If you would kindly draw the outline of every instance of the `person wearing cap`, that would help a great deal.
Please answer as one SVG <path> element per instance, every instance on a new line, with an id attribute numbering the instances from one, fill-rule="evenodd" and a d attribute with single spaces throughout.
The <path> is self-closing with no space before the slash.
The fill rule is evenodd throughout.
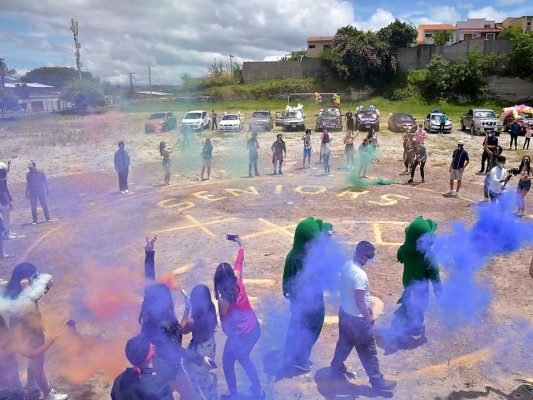
<path id="1" fill-rule="evenodd" d="M 505 169 L 505 165 L 506 157 L 500 154 L 497 158 L 496 166 L 490 170 L 489 174 L 490 178 L 489 183 L 489 195 L 491 202 L 497 202 L 499 197 L 503 191 L 503 186 L 506 181 L 506 177 L 507 173 Z"/>
<path id="2" fill-rule="evenodd" d="M 26 176 L 27 185 L 26 188 L 26 196 L 30 201 L 32 216 L 32 225 L 37 225 L 37 200 L 41 205 L 45 218 L 47 222 L 52 222 L 47 204 L 46 198 L 49 194 L 49 190 L 46 179 L 45 173 L 42 171 L 37 169 L 35 161 L 30 161 L 28 164 L 29 171 Z"/>
<path id="3" fill-rule="evenodd" d="M 420 165 L 420 169 L 421 181 L 423 183 L 425 182 L 424 169 L 427 159 L 427 152 L 426 148 L 422 144 L 417 141 L 413 141 L 412 143 L 414 147 L 414 161 L 411 170 L 411 177 L 408 181 L 408 183 L 413 183 L 414 174 L 418 165 Z"/>
<path id="4" fill-rule="evenodd" d="M 302 138 L 303 143 L 304 147 L 303 152 L 303 162 L 302 166 L 305 170 L 305 161 L 307 157 L 308 163 L 308 168 L 310 168 L 310 163 L 312 151 L 311 133 L 311 129 L 305 129 L 305 134 Z"/>
<path id="5" fill-rule="evenodd" d="M 449 169 L 450 174 L 450 178 L 449 182 L 450 188 L 446 193 L 446 195 L 457 197 L 459 196 L 459 191 L 461 187 L 462 176 L 465 168 L 469 165 L 469 157 L 468 153 L 464 148 L 464 143 L 461 139 L 457 144 L 458 147 L 454 151 L 452 155 L 452 160 Z M 457 189 L 458 190 L 454 191 L 454 180 L 458 181 L 457 182 Z"/>
<path id="6" fill-rule="evenodd" d="M 276 165 L 279 164 L 278 171 L 279 174 L 282 175 L 282 166 L 283 160 L 286 155 L 286 145 L 282 138 L 282 134 L 277 134 L 277 140 L 272 144 L 271 149 L 273 153 L 272 161 L 274 169 L 273 175 L 276 175 Z"/>
<path id="7" fill-rule="evenodd" d="M 119 191 L 124 194 L 124 193 L 128 193 L 128 175 L 130 162 L 130 158 L 128 153 L 125 149 L 125 144 L 122 140 L 118 144 L 118 149 L 114 155 L 114 166 L 116 171 L 118 175 L 119 185 Z"/>
<path id="8" fill-rule="evenodd" d="M 10 159 L 7 164 L 0 162 L 0 215 L 3 220 L 3 228 L 0 232 L 0 235 L 3 235 L 3 239 L 8 240 L 12 239 L 16 239 L 17 235 L 15 232 L 10 231 L 10 214 L 13 207 L 12 202 L 12 198 L 9 191 L 7 181 L 7 175 L 9 172 L 11 164 Z"/>
<path id="9" fill-rule="evenodd" d="M 258 167 L 257 168 L 258 158 L 258 151 L 259 147 L 257 137 L 257 132 L 253 132 L 250 139 L 248 139 L 246 146 L 249 153 L 249 165 L 248 163 L 249 176 L 251 179 L 252 175 L 252 166 L 255 172 L 255 176 L 259 176 Z"/>
<path id="10" fill-rule="evenodd" d="M 154 399 L 163 400 L 173 400 L 172 392 L 166 381 L 155 372 L 151 367 L 152 359 L 154 352 L 154 346 L 145 335 L 139 335 L 128 340 L 125 349 L 126 357 L 133 367 L 128 368 L 115 378 L 111 393 L 111 400 L 150 400 Z"/>

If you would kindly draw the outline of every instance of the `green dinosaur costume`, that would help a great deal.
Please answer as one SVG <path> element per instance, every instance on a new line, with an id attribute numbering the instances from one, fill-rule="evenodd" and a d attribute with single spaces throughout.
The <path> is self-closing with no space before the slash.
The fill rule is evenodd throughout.
<path id="1" fill-rule="evenodd" d="M 307 364 L 312 349 L 321 332 L 325 316 L 325 308 L 323 296 L 323 290 L 318 271 L 313 267 L 305 268 L 305 260 L 307 253 L 307 246 L 321 235 L 331 233 L 332 225 L 315 218 L 309 217 L 299 223 L 295 231 L 293 247 L 287 255 L 284 268 L 282 288 L 284 296 L 290 300 L 291 318 L 289 324 L 285 346 L 285 359 L 282 369 L 294 364 L 301 366 Z"/>
<path id="2" fill-rule="evenodd" d="M 439 294 L 441 290 L 441 283 L 438 265 L 436 260 L 428 259 L 425 254 L 418 249 L 418 243 L 421 237 L 427 234 L 434 235 L 437 228 L 437 223 L 429 219 L 419 216 L 405 230 L 405 240 L 403 245 L 398 248 L 397 255 L 398 262 L 405 264 L 402 279 L 404 290 L 401 297 L 397 302 L 402 304 L 396 311 L 391 328 L 397 332 L 399 336 L 406 335 L 424 335 L 424 313 L 427 307 L 429 299 L 429 280 L 433 285 L 435 293 Z"/>

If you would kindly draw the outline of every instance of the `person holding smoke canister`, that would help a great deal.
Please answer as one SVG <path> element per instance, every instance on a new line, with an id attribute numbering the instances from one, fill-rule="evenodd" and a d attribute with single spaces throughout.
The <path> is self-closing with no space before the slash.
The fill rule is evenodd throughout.
<path id="1" fill-rule="evenodd" d="M 125 349 L 125 353 L 128 360 L 134 368 L 128 368 L 115 379 L 111 392 L 111 400 L 173 400 L 172 391 L 163 378 L 157 374 L 151 365 L 154 352 L 154 345 L 150 342 L 146 336 L 138 335 L 128 340 Z"/>
<path id="2" fill-rule="evenodd" d="M 369 289 L 369 282 L 365 267 L 372 265 L 375 260 L 375 247 L 367 241 L 360 241 L 356 247 L 353 259 L 345 263 L 341 272 L 341 305 L 339 311 L 339 336 L 331 366 L 332 378 L 341 378 L 348 370 L 344 363 L 354 347 L 367 374 L 373 390 L 382 391 L 392 390 L 396 385 L 397 381 L 385 379 L 380 370 L 377 354 L 374 326 L 374 322 Z"/>
<path id="3" fill-rule="evenodd" d="M 512 175 L 520 175 L 519 181 L 517 186 L 516 193 L 517 211 L 515 211 L 515 215 L 521 217 L 525 215 L 525 197 L 531 188 L 531 180 L 533 176 L 532 172 L 530 168 L 530 157 L 526 155 L 522 159 L 519 168 L 512 168 L 509 170 L 503 186 L 503 190 L 507 183 L 511 178 Z"/>
<path id="4" fill-rule="evenodd" d="M 310 217 L 298 223 L 295 232 L 293 246 L 286 258 L 284 267 L 282 289 L 284 297 L 290 301 L 290 318 L 281 363 L 276 375 L 277 380 L 283 378 L 291 367 L 307 372 L 313 368 L 310 359 L 312 348 L 320 336 L 325 316 L 325 307 L 323 293 L 323 283 L 320 279 L 316 266 L 307 259 L 311 246 L 322 237 L 329 237 L 332 233 L 332 225 L 321 220 Z"/>
<path id="5" fill-rule="evenodd" d="M 505 169 L 505 165 L 506 157 L 501 155 L 497 157 L 496 166 L 490 170 L 489 175 L 489 195 L 491 202 L 497 202 L 500 196 L 503 192 L 507 173 Z"/>
<path id="6" fill-rule="evenodd" d="M 114 155 L 114 166 L 116 171 L 118 175 L 119 185 L 119 191 L 124 194 L 124 193 L 128 193 L 128 177 L 130 162 L 130 157 L 128 153 L 125 149 L 125 144 L 123 141 L 119 141 L 118 145 L 118 149 Z"/>
<path id="7" fill-rule="evenodd" d="M 240 246 L 234 268 L 229 263 L 222 263 L 217 266 L 214 278 L 214 287 L 215 297 L 218 301 L 218 306 L 222 328 L 227 337 L 223 352 L 223 368 L 230 395 L 222 395 L 220 399 L 238 399 L 237 384 L 235 370 L 235 362 L 239 361 L 251 382 L 250 392 L 254 399 L 265 399 L 265 394 L 262 389 L 257 371 L 250 357 L 251 352 L 259 339 L 261 334 L 260 324 L 250 304 L 244 284 L 242 275 L 244 256 L 244 249 L 241 241 L 237 235 L 232 240 Z"/>
<path id="8" fill-rule="evenodd" d="M 30 161 L 28 164 L 29 171 L 26 176 L 26 196 L 30 201 L 32 216 L 32 225 L 36 225 L 37 221 L 37 200 L 41 205 L 45 218 L 47 222 L 52 222 L 49 212 L 46 199 L 49 193 L 49 189 L 47 184 L 46 177 L 43 171 L 37 169 L 35 161 Z"/>
<path id="9" fill-rule="evenodd" d="M 483 188 L 484 188 L 484 198 L 480 201 L 488 202 L 490 201 L 489 190 L 490 180 L 490 176 L 489 172 L 496 166 L 497 157 L 501 155 L 504 149 L 498 144 L 494 149 L 490 150 L 487 145 L 484 150 L 489 154 L 487 162 L 487 170 L 486 168 L 487 173 L 485 176 Z"/>
<path id="10" fill-rule="evenodd" d="M 420 169 L 421 181 L 423 184 L 425 181 L 424 169 L 427 159 L 427 151 L 425 147 L 416 141 L 413 141 L 414 151 L 415 159 L 414 157 L 414 162 L 411 169 L 411 177 L 408 181 L 408 183 L 413 183 L 414 174 L 415 174 L 417 166 L 420 165 Z"/>
<path id="11" fill-rule="evenodd" d="M 14 268 L 11 278 L 4 290 L 3 297 L 11 303 L 10 327 L 15 332 L 20 332 L 19 336 L 26 346 L 36 350 L 46 344 L 42 318 L 37 301 L 49 291 L 53 283 L 51 274 L 39 273 L 36 267 L 29 263 L 21 263 Z M 44 369 L 44 352 L 29 360 L 27 368 L 27 383 L 24 389 L 25 397 L 31 397 L 42 392 L 45 400 L 64 400 L 68 398 L 68 394 L 57 393 L 49 384 Z"/>

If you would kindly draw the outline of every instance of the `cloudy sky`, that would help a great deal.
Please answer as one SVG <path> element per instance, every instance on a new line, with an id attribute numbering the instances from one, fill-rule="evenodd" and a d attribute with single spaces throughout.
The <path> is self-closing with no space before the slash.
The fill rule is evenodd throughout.
<path id="1" fill-rule="evenodd" d="M 148 84 L 148 65 L 152 67 L 152 82 L 164 84 L 178 83 L 183 72 L 198 76 L 206 75 L 208 66 L 216 59 L 228 64 L 231 53 L 238 62 L 252 60 L 263 60 L 266 56 L 279 55 L 306 47 L 306 37 L 318 35 L 333 35 L 339 26 L 354 25 L 360 29 L 379 29 L 397 18 L 418 25 L 422 23 L 451 23 L 468 18 L 488 18 L 500 22 L 508 16 L 533 15 L 531 0 L 454 0 L 432 3 L 428 1 L 412 0 L 403 1 L 375 0 L 370 2 L 361 0 L 163 0 L 0 0 L 0 57 L 4 58 L 9 68 L 23 73 L 41 66 L 75 66 L 74 44 L 70 26 L 71 17 L 78 20 L 83 69 L 102 79 L 117 83 L 128 83 L 128 73 L 133 71 L 135 83 Z"/>

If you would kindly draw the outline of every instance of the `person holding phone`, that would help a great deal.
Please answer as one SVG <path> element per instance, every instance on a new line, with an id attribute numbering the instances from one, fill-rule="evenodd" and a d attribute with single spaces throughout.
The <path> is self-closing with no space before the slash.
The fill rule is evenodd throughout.
<path id="1" fill-rule="evenodd" d="M 254 399 L 265 399 L 265 394 L 262 390 L 261 385 L 257 371 L 250 357 L 251 351 L 261 336 L 260 324 L 250 304 L 243 281 L 242 274 L 244 255 L 244 248 L 238 235 L 227 235 L 227 239 L 233 241 L 240 246 L 234 268 L 229 263 L 222 263 L 217 266 L 214 278 L 214 287 L 215 297 L 218 301 L 218 306 L 222 328 L 227 337 L 223 353 L 223 368 L 226 381 L 229 391 L 229 395 L 223 395 L 220 399 L 233 399 L 238 397 L 235 369 L 235 362 L 239 361 L 246 373 L 252 384 L 250 390 Z"/>

